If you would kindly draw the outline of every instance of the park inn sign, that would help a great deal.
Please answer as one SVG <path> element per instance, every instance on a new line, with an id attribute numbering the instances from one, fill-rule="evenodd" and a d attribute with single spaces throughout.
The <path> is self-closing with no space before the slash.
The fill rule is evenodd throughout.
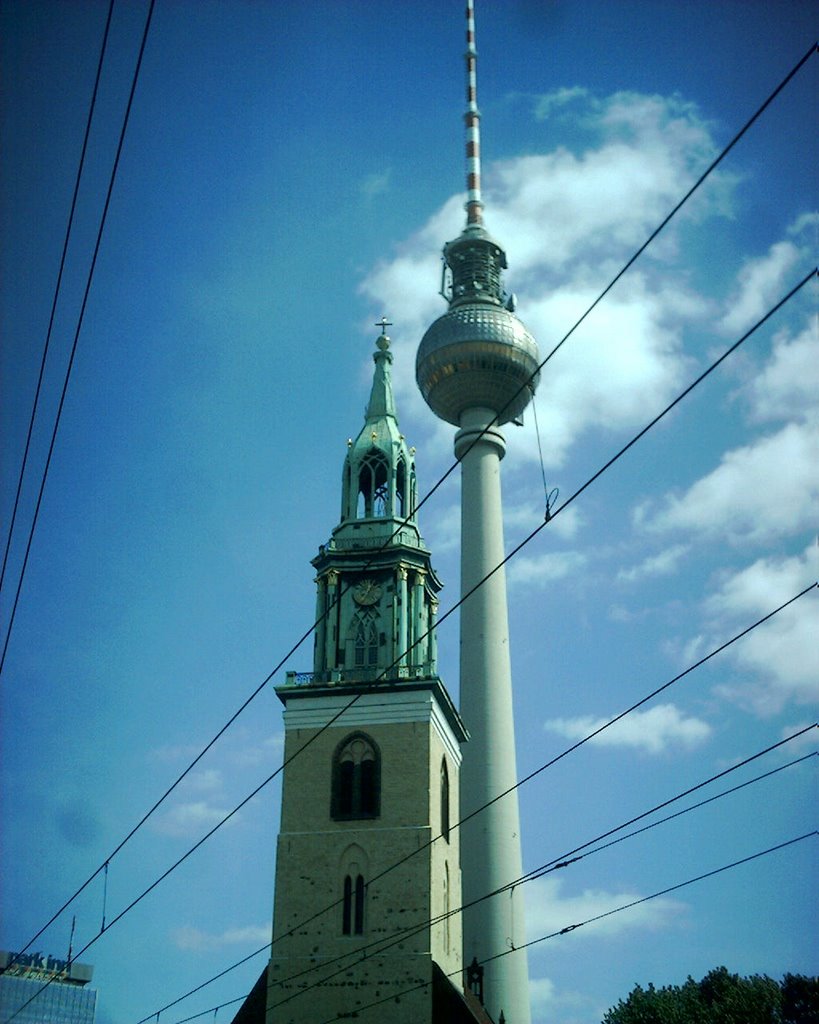
<path id="1" fill-rule="evenodd" d="M 0 952 L 0 972 L 12 976 L 47 979 L 61 979 L 79 984 L 85 984 L 91 980 L 93 970 L 92 966 L 58 958 L 38 952 L 28 953 Z"/>

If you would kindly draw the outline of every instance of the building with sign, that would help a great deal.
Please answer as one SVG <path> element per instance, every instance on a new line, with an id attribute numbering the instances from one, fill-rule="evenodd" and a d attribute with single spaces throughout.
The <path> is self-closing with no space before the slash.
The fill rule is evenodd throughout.
<path id="1" fill-rule="evenodd" d="M 0 1020 L 7 1021 L 13 1017 L 16 1024 L 94 1024 L 97 992 L 88 986 L 94 972 L 91 965 L 65 961 L 38 953 L 18 954 L 0 951 Z"/>

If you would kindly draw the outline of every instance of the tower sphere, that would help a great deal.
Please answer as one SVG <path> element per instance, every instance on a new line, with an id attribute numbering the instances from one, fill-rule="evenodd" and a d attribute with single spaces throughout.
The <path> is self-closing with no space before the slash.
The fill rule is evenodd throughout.
<path id="1" fill-rule="evenodd" d="M 416 380 L 424 398 L 435 414 L 451 424 L 459 426 L 461 414 L 469 408 L 486 408 L 496 414 L 499 425 L 518 418 L 529 402 L 538 381 L 539 354 L 535 340 L 523 323 L 508 309 L 490 302 L 469 301 L 455 304 L 429 327 L 420 344 L 416 361 Z"/>

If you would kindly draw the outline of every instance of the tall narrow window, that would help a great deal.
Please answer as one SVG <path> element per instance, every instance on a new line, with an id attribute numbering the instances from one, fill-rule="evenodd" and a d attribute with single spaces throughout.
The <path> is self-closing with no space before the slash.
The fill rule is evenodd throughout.
<path id="1" fill-rule="evenodd" d="M 332 764 L 332 782 L 331 815 L 338 820 L 353 820 L 379 817 L 380 809 L 380 758 L 377 748 L 371 739 L 363 734 L 358 733 L 347 737 L 337 748 Z"/>
<path id="2" fill-rule="evenodd" d="M 397 515 L 403 519 L 406 515 L 406 468 L 404 460 L 400 459 L 397 466 L 396 483 Z"/>
<path id="3" fill-rule="evenodd" d="M 363 934 L 364 928 L 365 885 L 363 876 L 360 874 L 356 876 L 355 889 L 354 926 L 354 932 L 357 936 Z"/>
<path id="4" fill-rule="evenodd" d="M 338 878 L 342 893 L 341 906 L 341 933 L 346 936 L 356 936 L 364 934 L 367 912 L 366 902 L 367 890 L 365 879 L 369 876 L 369 859 L 364 849 L 358 843 L 353 843 L 342 852 L 338 862 Z"/>
<path id="5" fill-rule="evenodd" d="M 362 935 L 364 931 L 365 884 L 363 875 L 357 874 L 354 884 L 352 876 L 348 874 L 344 879 L 343 888 L 342 935 Z"/>
<path id="6" fill-rule="evenodd" d="M 352 880 L 350 875 L 346 875 L 344 879 L 343 888 L 342 934 L 346 935 L 351 935 L 352 903 Z"/>
<path id="7" fill-rule="evenodd" d="M 441 764 L 440 787 L 441 829 L 442 836 L 449 842 L 450 824 L 450 797 L 448 771 L 445 757 Z"/>
<path id="8" fill-rule="evenodd" d="M 357 500 L 357 509 L 356 514 L 357 518 L 372 517 L 372 474 L 369 465 L 365 464 L 361 469 L 359 475 L 359 488 Z"/>

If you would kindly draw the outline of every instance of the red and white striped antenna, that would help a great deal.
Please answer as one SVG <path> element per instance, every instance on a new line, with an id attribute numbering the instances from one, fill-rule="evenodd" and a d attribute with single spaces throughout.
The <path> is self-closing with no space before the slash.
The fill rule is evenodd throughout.
<path id="1" fill-rule="evenodd" d="M 467 87 L 467 109 L 465 114 L 466 134 L 467 202 L 467 227 L 482 225 L 482 212 L 480 162 L 480 114 L 477 103 L 477 81 L 476 70 L 477 54 L 475 42 L 474 0 L 467 0 L 466 65 Z"/>

